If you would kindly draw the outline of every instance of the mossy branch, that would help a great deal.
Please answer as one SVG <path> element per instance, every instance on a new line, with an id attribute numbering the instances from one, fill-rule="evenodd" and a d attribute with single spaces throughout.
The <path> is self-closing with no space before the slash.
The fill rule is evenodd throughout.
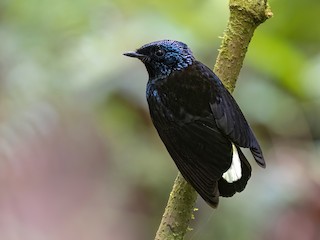
<path id="1" fill-rule="evenodd" d="M 229 20 L 222 42 L 216 62 L 214 67 L 214 71 L 224 83 L 227 89 L 231 92 L 234 90 L 236 81 L 240 72 L 247 49 L 256 28 L 267 19 L 271 17 L 272 13 L 266 0 L 230 0 L 229 6 L 230 10 L 230 15 Z"/>
<path id="2" fill-rule="evenodd" d="M 193 188 L 183 177 L 180 172 L 179 172 L 177 177 L 175 181 L 161 222 L 155 238 L 157 240 L 167 240 L 180 239 L 182 240 L 188 229 L 189 222 L 193 216 L 193 211 L 195 202 L 197 198 L 197 193 Z"/>
<path id="3" fill-rule="evenodd" d="M 230 92 L 233 92 L 249 44 L 255 30 L 259 25 L 272 16 L 271 10 L 266 0 L 229 0 L 230 15 L 227 27 L 225 31 L 217 59 L 214 67 L 214 71 L 219 77 Z M 193 216 L 193 212 L 197 194 L 190 184 L 186 182 L 180 173 L 179 173 L 175 181 L 163 216 L 158 230 L 156 234 L 155 240 L 182 240 L 188 230 L 189 223 Z"/>

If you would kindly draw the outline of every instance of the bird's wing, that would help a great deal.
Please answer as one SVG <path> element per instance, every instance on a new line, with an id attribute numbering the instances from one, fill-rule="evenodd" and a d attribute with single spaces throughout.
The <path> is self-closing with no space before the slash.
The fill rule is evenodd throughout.
<path id="1" fill-rule="evenodd" d="M 217 181 L 221 178 L 222 174 L 228 170 L 231 164 L 232 156 L 232 148 L 231 144 L 216 128 L 214 121 L 207 119 L 203 119 L 201 120 L 191 121 L 187 123 L 173 123 L 169 125 L 161 126 L 155 124 L 159 134 L 169 153 L 175 162 L 178 168 L 184 177 L 195 189 L 202 197 L 207 202 L 213 207 L 217 207 L 219 194 Z"/>
<path id="2" fill-rule="evenodd" d="M 202 71 L 207 72 L 208 79 L 212 82 L 210 92 L 211 92 L 210 103 L 210 107 L 214 117 L 219 130 L 226 136 L 236 145 L 240 147 L 249 148 L 251 151 L 256 161 L 261 167 L 265 167 L 265 163 L 260 146 L 255 137 L 253 132 L 250 127 L 238 105 L 232 96 L 229 92 L 223 85 L 219 78 L 208 68 L 202 64 Z"/>

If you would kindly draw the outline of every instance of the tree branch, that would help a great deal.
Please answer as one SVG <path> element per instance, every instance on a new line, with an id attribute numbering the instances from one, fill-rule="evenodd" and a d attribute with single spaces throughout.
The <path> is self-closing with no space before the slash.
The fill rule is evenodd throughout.
<path id="1" fill-rule="evenodd" d="M 173 239 L 182 239 L 186 233 L 188 229 L 189 222 L 193 217 L 193 211 L 195 202 L 197 198 L 197 193 L 193 188 L 183 177 L 179 171 L 177 178 L 174 183 L 164 214 L 155 238 L 156 240 Z"/>
<path id="2" fill-rule="evenodd" d="M 230 92 L 233 92 L 248 46 L 255 30 L 259 25 L 272 16 L 271 10 L 266 0 L 229 0 L 230 15 L 228 24 L 223 37 L 222 43 L 220 47 L 218 56 L 214 67 L 214 71 L 219 77 Z M 179 173 L 176 179 L 158 230 L 156 234 L 155 240 L 182 240 L 187 232 L 189 223 L 193 216 L 193 212 L 197 194 L 190 184 L 186 182 L 180 173 Z"/>
<path id="3" fill-rule="evenodd" d="M 272 13 L 266 0 L 230 0 L 229 6 L 230 10 L 230 16 L 226 31 L 225 31 L 217 59 L 214 67 L 214 71 L 219 77 L 229 91 L 233 92 L 237 78 L 243 63 L 247 49 L 254 32 L 258 25 L 259 25 L 272 16 Z"/>

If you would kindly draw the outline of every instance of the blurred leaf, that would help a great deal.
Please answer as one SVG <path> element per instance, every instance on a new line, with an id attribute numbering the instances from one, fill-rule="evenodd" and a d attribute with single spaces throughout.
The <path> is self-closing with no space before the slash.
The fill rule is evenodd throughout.
<path id="1" fill-rule="evenodd" d="M 305 92 L 303 92 L 303 82 L 301 81 L 302 71 L 304 69 L 306 61 L 306 56 L 300 51 L 293 46 L 287 41 L 278 37 L 270 35 L 266 35 L 260 31 L 255 34 L 255 35 L 249 50 L 247 58 L 248 63 L 258 70 L 268 75 L 293 94 L 299 97 L 305 97 Z"/>

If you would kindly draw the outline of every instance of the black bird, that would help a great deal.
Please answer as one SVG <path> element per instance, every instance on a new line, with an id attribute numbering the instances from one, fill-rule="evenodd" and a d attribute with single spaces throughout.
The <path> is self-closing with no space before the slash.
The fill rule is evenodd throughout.
<path id="1" fill-rule="evenodd" d="M 168 40 L 163 40 L 144 45 L 134 52 L 128 52 L 123 55 L 140 59 L 145 65 L 149 75 L 146 92 L 150 113 L 153 123 L 168 151 L 184 178 L 188 181 L 207 203 L 213 207 L 217 207 L 219 200 L 219 196 L 230 197 L 237 192 L 241 192 L 245 187 L 251 175 L 251 166 L 239 147 L 249 148 L 256 162 L 262 167 L 266 166 L 259 144 L 239 107 L 234 99 L 219 79 L 211 69 L 195 59 L 191 51 L 186 44 L 178 41 Z"/>

